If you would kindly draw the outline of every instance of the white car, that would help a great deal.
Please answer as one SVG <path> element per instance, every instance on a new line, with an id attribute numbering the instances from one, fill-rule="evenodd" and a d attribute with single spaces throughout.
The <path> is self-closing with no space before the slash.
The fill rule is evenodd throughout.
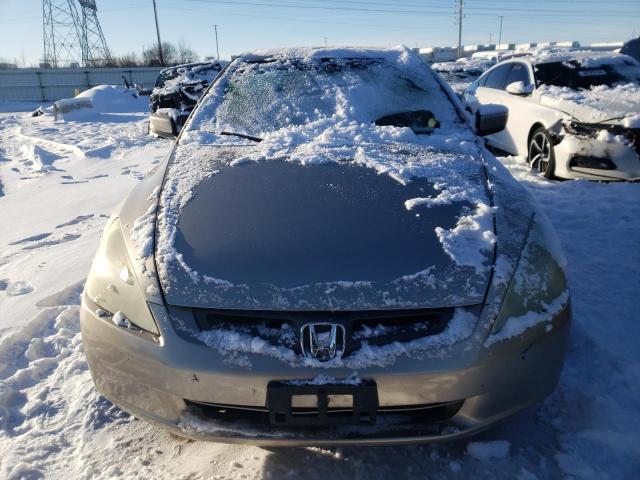
<path id="1" fill-rule="evenodd" d="M 467 110 L 474 114 L 481 105 L 498 104 L 508 107 L 509 117 L 506 129 L 485 138 L 488 145 L 513 155 L 525 156 L 531 166 L 549 178 L 584 178 L 596 180 L 640 180 L 640 63 L 629 56 L 606 52 L 545 51 L 516 55 L 495 65 L 469 86 L 464 95 Z"/>

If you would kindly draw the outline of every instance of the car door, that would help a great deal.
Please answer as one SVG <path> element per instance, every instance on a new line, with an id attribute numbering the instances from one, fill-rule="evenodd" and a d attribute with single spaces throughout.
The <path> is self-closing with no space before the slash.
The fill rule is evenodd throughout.
<path id="1" fill-rule="evenodd" d="M 512 63 L 499 64 L 487 72 L 484 76 L 479 79 L 477 88 L 475 92 L 475 96 L 479 105 L 496 104 L 505 105 L 505 83 L 512 67 Z M 485 137 L 488 144 L 496 148 L 510 152 L 507 149 L 511 142 L 508 141 L 508 135 L 503 131 Z"/>
<path id="2" fill-rule="evenodd" d="M 504 89 L 500 92 L 501 104 L 507 107 L 509 111 L 509 115 L 506 128 L 500 133 L 500 141 L 504 146 L 504 150 L 514 155 L 527 153 L 527 139 L 530 128 L 536 121 L 534 117 L 536 108 L 532 101 L 531 93 L 533 90 L 533 82 L 532 71 L 527 63 L 519 61 L 510 62 L 512 67 L 504 83 Z M 526 90 L 520 94 L 507 92 L 507 86 L 521 81 Z"/>

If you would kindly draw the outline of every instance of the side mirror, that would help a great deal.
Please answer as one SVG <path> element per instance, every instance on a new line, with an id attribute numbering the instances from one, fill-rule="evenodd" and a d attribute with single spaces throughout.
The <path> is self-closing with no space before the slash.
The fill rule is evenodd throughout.
<path id="1" fill-rule="evenodd" d="M 519 81 L 508 84 L 506 88 L 507 92 L 514 95 L 523 96 L 529 95 L 533 90 L 533 85 L 529 84 L 530 85 L 525 85 L 523 81 Z"/>
<path id="2" fill-rule="evenodd" d="M 490 104 L 480 106 L 480 107 L 475 114 L 476 131 L 477 135 L 482 136 L 490 135 L 502 131 L 506 126 L 508 118 L 508 108 L 502 105 Z"/>
<path id="3" fill-rule="evenodd" d="M 161 137 L 168 138 L 177 136 L 179 130 L 176 126 L 174 122 L 168 114 L 163 114 L 156 112 L 150 115 L 149 122 L 149 131 Z"/>

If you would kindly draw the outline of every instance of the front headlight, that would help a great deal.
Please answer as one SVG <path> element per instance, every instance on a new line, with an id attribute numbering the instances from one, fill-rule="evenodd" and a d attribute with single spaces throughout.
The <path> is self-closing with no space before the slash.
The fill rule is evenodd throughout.
<path id="1" fill-rule="evenodd" d="M 158 335 L 159 331 L 147 304 L 129 259 L 121 228 L 120 222 L 117 217 L 107 225 L 89 275 L 86 282 L 85 291 L 95 304 L 109 313 L 117 323 L 126 325 L 127 321 L 132 325 L 149 332 Z"/>
<path id="2" fill-rule="evenodd" d="M 573 121 L 567 121 L 563 123 L 564 129 L 567 133 L 574 135 L 592 138 L 597 138 L 601 131 L 606 127 L 601 125 L 584 123 Z"/>
<path id="3" fill-rule="evenodd" d="M 528 238 L 509 286 L 492 330 L 492 335 L 501 331 L 510 318 L 519 319 L 530 313 L 534 315 L 546 314 L 553 315 L 549 310 L 554 303 L 561 302 L 563 307 L 568 299 L 568 291 L 566 278 L 564 270 L 566 263 L 559 241 L 546 218 L 536 214 L 533 218 Z"/>

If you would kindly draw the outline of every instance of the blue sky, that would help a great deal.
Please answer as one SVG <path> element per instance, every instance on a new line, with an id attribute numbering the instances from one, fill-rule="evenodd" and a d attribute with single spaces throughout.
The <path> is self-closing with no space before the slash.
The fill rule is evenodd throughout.
<path id="1" fill-rule="evenodd" d="M 212 24 L 218 24 L 221 58 L 256 48 L 291 46 L 324 45 L 325 39 L 329 45 L 356 45 L 389 46 L 403 43 L 409 47 L 457 44 L 457 29 L 454 17 L 454 0 L 237 0 L 157 0 L 162 40 L 177 41 L 184 38 L 200 56 L 215 54 L 215 45 Z M 464 44 L 485 43 L 497 40 L 500 14 L 504 17 L 502 42 L 578 40 L 584 43 L 624 40 L 640 33 L 640 0 L 538 0 L 534 1 L 504 0 L 466 0 L 463 36 Z M 112 53 L 138 52 L 155 42 L 152 0 L 97 0 L 100 22 Z M 42 5 L 40 0 L 0 0 L 0 58 L 36 63 L 42 55 Z"/>

